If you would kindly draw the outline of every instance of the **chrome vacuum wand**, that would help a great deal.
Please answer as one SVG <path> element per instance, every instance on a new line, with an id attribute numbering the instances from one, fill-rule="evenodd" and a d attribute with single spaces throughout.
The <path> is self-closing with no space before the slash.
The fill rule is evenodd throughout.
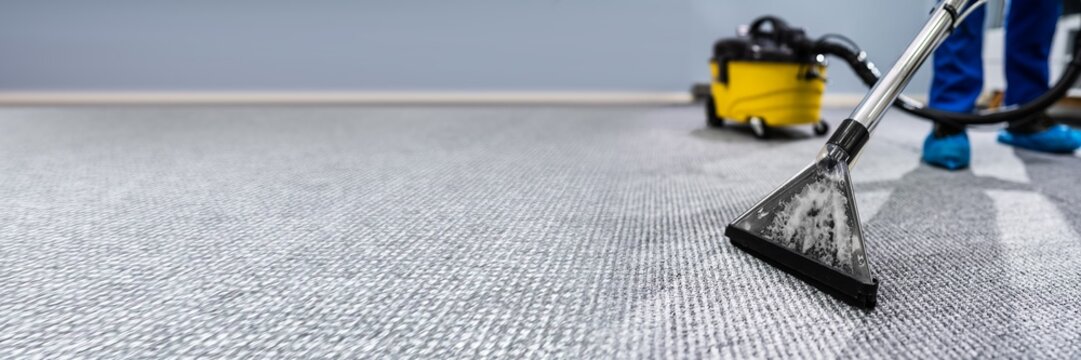
<path id="1" fill-rule="evenodd" d="M 899 96 L 919 68 L 953 29 L 963 6 L 970 0 L 945 0 L 937 5 L 928 21 L 891 68 L 871 89 L 853 111 L 847 120 L 841 125 L 822 150 L 823 155 L 829 153 L 829 144 L 840 146 L 853 161 L 848 165 L 851 167 L 871 133 L 876 129 L 884 114 Z"/>
<path id="2" fill-rule="evenodd" d="M 934 9 L 928 21 L 889 71 L 876 83 L 850 115 L 838 128 L 822 149 L 814 162 L 730 224 L 725 232 L 733 244 L 801 278 L 823 290 L 855 305 L 870 308 L 876 305 L 878 282 L 872 275 L 865 249 L 861 223 L 855 205 L 849 171 L 886 111 L 896 99 L 920 66 L 949 34 L 968 0 L 943 0 Z"/>

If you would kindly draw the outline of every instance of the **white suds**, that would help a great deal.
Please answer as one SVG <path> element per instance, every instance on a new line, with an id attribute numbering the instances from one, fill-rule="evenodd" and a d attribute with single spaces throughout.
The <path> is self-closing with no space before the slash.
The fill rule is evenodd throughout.
<path id="1" fill-rule="evenodd" d="M 844 194 L 839 180 L 843 180 L 843 174 L 838 175 L 830 173 L 821 173 L 821 178 L 806 186 L 783 206 L 783 210 L 778 213 L 766 230 L 774 242 L 819 260 L 823 263 L 838 268 L 851 270 L 851 255 L 854 247 L 860 246 L 858 241 L 853 241 L 854 235 L 849 225 L 849 218 L 846 212 L 848 201 Z"/>

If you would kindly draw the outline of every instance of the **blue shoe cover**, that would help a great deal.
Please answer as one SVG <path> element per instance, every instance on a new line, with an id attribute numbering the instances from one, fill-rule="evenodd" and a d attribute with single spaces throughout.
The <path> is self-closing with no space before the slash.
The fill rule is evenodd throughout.
<path id="1" fill-rule="evenodd" d="M 1040 132 L 1029 134 L 1016 134 L 1003 129 L 998 136 L 998 142 L 1035 151 L 1051 153 L 1071 153 L 1075 150 L 1081 147 L 1081 131 L 1076 130 L 1064 125 L 1058 124 L 1051 128 Z"/>
<path id="2" fill-rule="evenodd" d="M 971 148 L 968 136 L 964 133 L 936 138 L 933 132 L 926 137 L 923 148 L 922 160 L 930 165 L 950 170 L 956 170 L 966 168 L 970 165 L 971 159 Z"/>

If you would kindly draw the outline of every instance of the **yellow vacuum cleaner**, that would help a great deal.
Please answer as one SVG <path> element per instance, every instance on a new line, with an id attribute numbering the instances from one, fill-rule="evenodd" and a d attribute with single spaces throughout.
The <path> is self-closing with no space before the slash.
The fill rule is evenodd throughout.
<path id="1" fill-rule="evenodd" d="M 816 135 L 825 135 L 830 127 L 820 116 L 821 98 L 825 88 L 826 65 L 824 56 L 792 46 L 807 41 L 802 30 L 789 28 L 781 19 L 769 15 L 755 20 L 745 33 L 735 38 L 723 39 L 715 43 L 713 57 L 710 62 L 712 79 L 706 105 L 707 124 L 712 127 L 722 127 L 726 121 L 749 124 L 755 136 L 759 138 L 768 138 L 772 128 L 811 124 Z"/>

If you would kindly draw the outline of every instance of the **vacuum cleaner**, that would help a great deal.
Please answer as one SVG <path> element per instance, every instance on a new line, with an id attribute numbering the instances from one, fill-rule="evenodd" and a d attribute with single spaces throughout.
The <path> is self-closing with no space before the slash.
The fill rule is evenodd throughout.
<path id="1" fill-rule="evenodd" d="M 707 123 L 710 127 L 722 127 L 726 119 L 733 122 L 748 124 L 757 138 L 768 138 L 772 127 L 812 124 L 814 133 L 821 136 L 829 132 L 829 125 L 820 117 L 821 99 L 826 83 L 826 62 L 822 54 L 792 45 L 807 40 L 802 30 L 790 28 L 783 20 L 769 15 L 755 20 L 739 37 L 721 40 L 715 43 L 710 66 L 712 80 L 705 104 Z"/>
<path id="2" fill-rule="evenodd" d="M 865 54 L 849 41 L 835 41 L 836 37 L 809 39 L 802 30 L 793 29 L 776 17 L 765 17 L 772 28 L 769 32 L 760 31 L 758 38 L 767 38 L 800 62 L 823 55 L 837 56 L 852 67 L 871 88 L 847 119 L 842 122 L 811 163 L 728 225 L 724 233 L 734 245 L 855 306 L 872 309 L 876 304 L 879 282 L 874 276 L 867 254 L 865 239 L 855 201 L 850 172 L 886 111 L 892 106 L 929 120 L 956 125 L 989 124 L 1033 118 L 1066 94 L 1081 73 L 1081 31 L 1073 38 L 1073 58 L 1060 79 L 1047 93 L 1023 106 L 976 114 L 961 114 L 930 109 L 900 94 L 919 67 L 958 24 L 984 1 L 942 0 L 935 7 L 928 20 L 889 71 L 881 75 Z M 753 52 L 762 49 L 752 40 L 739 39 L 721 44 L 724 51 L 736 50 Z M 719 66 L 726 58 L 714 56 Z M 717 52 L 725 56 L 738 52 Z M 736 79 L 736 74 L 729 74 L 729 79 Z"/>

